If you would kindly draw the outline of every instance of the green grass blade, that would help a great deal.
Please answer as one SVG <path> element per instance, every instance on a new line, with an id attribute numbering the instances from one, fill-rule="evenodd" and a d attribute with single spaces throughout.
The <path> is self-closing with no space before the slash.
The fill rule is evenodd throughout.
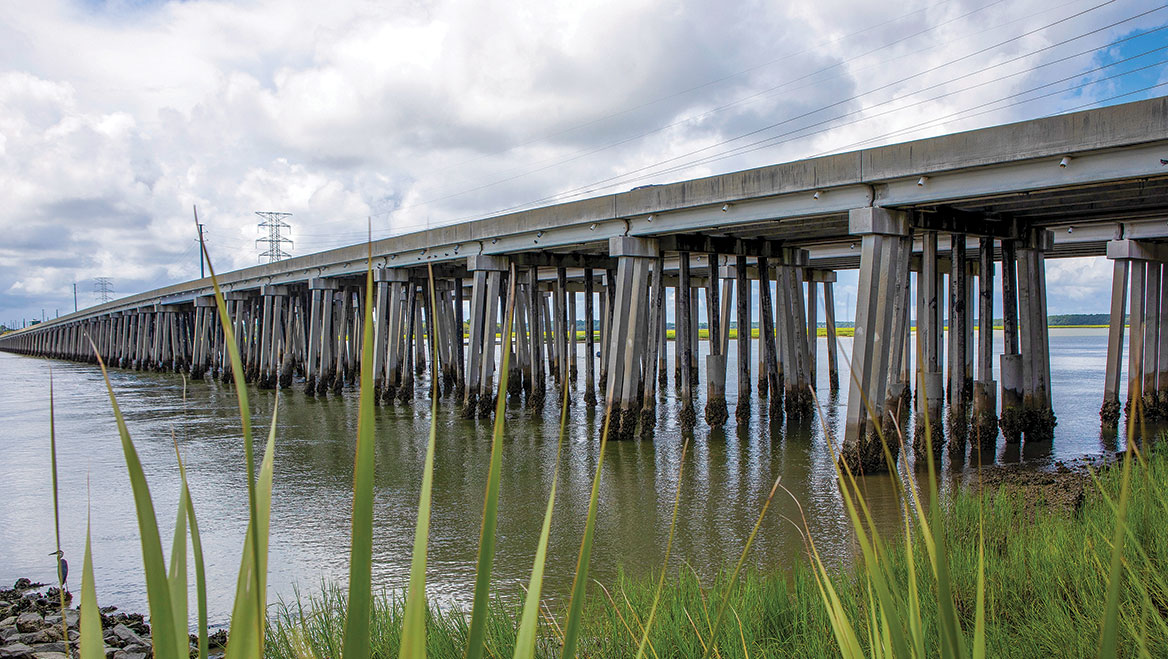
<path id="1" fill-rule="evenodd" d="M 592 484 L 584 534 L 581 543 L 567 619 L 564 626 L 564 641 L 561 655 L 561 659 L 570 659 L 574 657 L 582 621 L 592 544 L 598 505 L 600 481 L 606 450 L 610 418 L 606 418 L 602 432 L 597 465 Z"/>
<path id="2" fill-rule="evenodd" d="M 275 439 L 278 414 L 278 401 L 277 397 L 263 459 L 256 484 L 257 500 L 257 516 L 249 522 L 236 589 L 236 597 L 233 607 L 231 629 L 224 659 L 250 659 L 263 656 L 266 613 L 266 576 Z M 253 538 L 258 538 L 258 544 L 253 544 Z"/>
<path id="3" fill-rule="evenodd" d="M 211 278 L 218 315 L 224 334 L 224 345 L 229 357 L 242 426 L 248 494 L 249 526 L 249 540 L 254 548 L 260 546 L 259 528 L 255 523 L 258 513 L 255 473 L 254 451 L 248 393 L 245 375 L 232 323 L 227 311 L 226 304 L 213 266 L 205 245 L 201 246 Z M 260 552 L 253 552 L 251 570 L 253 584 L 249 587 L 255 592 L 262 592 L 264 588 L 261 582 L 266 574 L 266 569 L 261 569 L 260 560 L 261 556 Z M 255 608 L 256 626 L 262 630 L 265 624 L 263 606 Z M 266 545 L 268 538 L 264 538 L 261 544 Z M 261 633 L 260 648 L 262 650 L 263 638 Z"/>
<path id="4" fill-rule="evenodd" d="M 209 651 L 208 644 L 208 612 L 205 567 L 200 535 L 192 499 L 187 481 L 184 464 L 176 442 L 175 447 L 183 494 L 186 506 L 186 515 L 189 525 L 191 540 L 191 548 L 195 564 L 198 626 L 198 659 L 207 659 Z"/>
<path id="5" fill-rule="evenodd" d="M 132 489 L 140 536 L 150 617 L 151 621 L 172 621 L 174 617 L 168 580 L 157 520 L 145 475 L 139 458 L 116 400 L 104 361 L 92 341 L 90 341 L 102 372 L 118 429 Z M 153 626 L 152 638 L 157 659 L 186 659 L 185 652 L 182 657 L 173 657 L 175 642 L 173 625 L 164 623 Z"/>
<path id="6" fill-rule="evenodd" d="M 984 518 L 979 512 L 979 531 L 977 595 L 973 647 L 972 655 L 973 659 L 986 659 L 986 631 L 985 608 L 985 554 L 984 531 Z M 979 508 L 983 505 L 979 498 Z"/>
<path id="7" fill-rule="evenodd" d="M 438 379 L 433 377 L 431 397 L 431 423 L 420 494 L 409 584 L 404 610 L 399 659 L 425 659 L 425 619 L 427 606 L 425 588 L 428 536 L 431 508 L 433 469 L 437 427 Z M 432 267 L 429 275 L 433 282 Z"/>
<path id="8" fill-rule="evenodd" d="M 188 591 L 187 546 L 186 542 L 187 534 L 187 512 L 186 489 L 182 488 L 179 501 L 172 546 L 168 580 L 174 617 L 172 621 L 176 646 L 176 656 L 189 655 L 188 626 Z M 155 626 L 162 624 L 152 620 Z"/>
<path id="9" fill-rule="evenodd" d="M 675 495 L 675 499 L 668 538 L 662 566 L 662 571 L 654 595 L 649 614 L 646 620 L 636 656 L 636 659 L 643 659 L 645 651 L 665 581 L 679 509 L 685 461 L 689 440 L 688 435 L 684 442 L 678 470 L 678 484 Z"/>
<path id="10" fill-rule="evenodd" d="M 90 522 L 87 515 L 86 541 L 83 564 L 80 611 L 80 659 L 105 659 L 105 652 L 102 628 L 95 587 L 91 543 Z"/>
<path id="11" fill-rule="evenodd" d="M 542 588 L 542 581 L 546 560 L 546 554 L 557 488 L 562 449 L 566 433 L 568 405 L 561 406 L 560 429 L 557 450 L 557 455 L 550 492 L 533 567 L 521 616 L 521 623 L 516 637 L 514 659 L 534 659 L 540 600 Z M 564 393 L 565 403 L 568 391 L 565 387 Z"/>
<path id="12" fill-rule="evenodd" d="M 1131 425 L 1129 423 L 1128 446 L 1124 456 L 1121 486 L 1115 530 L 1112 541 L 1111 562 L 1108 580 L 1107 596 L 1101 632 L 1099 657 L 1109 658 L 1116 656 L 1118 637 L 1118 621 L 1120 588 L 1123 577 L 1123 548 L 1126 531 L 1126 517 L 1130 490 L 1132 455 Z"/>
<path id="13" fill-rule="evenodd" d="M 371 640 L 369 631 L 372 608 L 371 568 L 372 562 L 373 504 L 373 490 L 375 471 L 373 377 L 373 359 L 367 358 L 373 354 L 373 280 L 370 242 L 370 254 L 366 276 L 365 312 L 362 339 L 357 440 L 354 462 L 354 477 L 351 528 L 351 544 L 347 614 L 344 627 L 343 656 L 347 659 L 368 659 L 371 652 Z"/>
<path id="14" fill-rule="evenodd" d="M 483 510 L 475 588 L 465 659 L 478 659 L 482 656 L 489 601 L 489 591 L 496 541 L 496 529 L 501 472 L 502 444 L 505 415 L 516 283 L 515 268 L 512 264 L 509 280 L 508 308 L 503 330 L 502 353 L 496 400 L 496 409 L 493 427 L 492 444 Z M 433 292 L 433 279 L 431 271 L 430 287 Z"/>
<path id="15" fill-rule="evenodd" d="M 68 639 L 68 624 L 65 618 L 66 601 L 64 577 L 59 568 L 63 555 L 61 550 L 60 533 L 59 498 L 57 458 L 55 435 L 55 408 L 52 370 L 50 365 L 49 370 L 50 416 L 50 438 L 52 481 L 53 505 L 56 546 L 56 552 L 55 557 L 58 562 L 59 605 L 61 613 L 63 638 Z"/>

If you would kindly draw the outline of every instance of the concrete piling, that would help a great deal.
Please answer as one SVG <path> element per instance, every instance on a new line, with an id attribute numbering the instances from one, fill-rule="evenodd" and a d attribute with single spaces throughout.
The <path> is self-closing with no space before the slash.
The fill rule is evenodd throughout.
<path id="1" fill-rule="evenodd" d="M 752 287 L 747 274 L 747 259 L 745 255 L 738 254 L 735 262 L 736 300 L 735 319 L 737 331 L 736 342 L 738 361 L 738 377 L 737 381 L 738 391 L 735 413 L 736 420 L 741 424 L 749 420 L 750 406 L 750 375 L 752 328 L 751 316 L 752 298 Z M 741 241 L 738 241 L 738 248 L 741 252 Z"/>
<path id="2" fill-rule="evenodd" d="M 884 405 L 890 371 L 889 360 L 893 342 L 899 343 L 902 339 L 893 336 L 893 306 L 886 303 L 900 291 L 900 284 L 907 275 L 911 248 L 910 228 L 907 213 L 877 207 L 853 209 L 849 215 L 849 232 L 861 237 L 861 263 L 858 287 L 855 336 L 853 346 L 852 370 L 844 439 L 840 458 L 855 472 L 887 471 L 885 451 L 895 460 L 898 443 L 884 437 Z"/>
<path id="3" fill-rule="evenodd" d="M 711 426 L 718 426 L 724 424 L 728 417 L 725 389 L 726 361 L 722 344 L 722 323 L 719 285 L 720 281 L 718 259 L 717 254 L 710 252 L 707 256 L 708 264 L 707 287 L 707 312 L 708 342 L 709 348 L 706 365 L 707 387 L 707 399 L 705 411 L 706 422 Z"/>
<path id="4" fill-rule="evenodd" d="M 978 370 L 973 392 L 973 433 L 978 446 L 982 450 L 991 450 L 995 447 L 998 434 L 998 426 L 996 406 L 997 383 L 993 380 L 992 361 L 994 351 L 993 344 L 993 325 L 994 239 L 984 236 L 980 242 L 979 256 L 980 270 L 978 280 L 979 287 L 978 330 Z"/>

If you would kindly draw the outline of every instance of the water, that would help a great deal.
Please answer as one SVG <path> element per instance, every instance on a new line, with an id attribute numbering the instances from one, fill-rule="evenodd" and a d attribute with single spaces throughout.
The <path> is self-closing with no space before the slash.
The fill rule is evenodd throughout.
<path id="1" fill-rule="evenodd" d="M 0 584 L 25 576 L 48 583 L 55 578 L 49 443 L 49 370 L 53 375 L 60 474 L 62 548 L 74 567 L 70 585 L 78 589 L 88 507 L 92 514 L 93 547 L 99 602 L 146 612 L 137 525 L 118 436 L 99 370 L 93 366 L 0 353 L 0 479 L 4 492 L 0 513 Z M 837 564 L 851 560 L 850 531 L 836 490 L 828 445 L 817 418 L 801 427 L 771 426 L 756 400 L 750 422 L 711 431 L 701 423 L 693 434 L 682 480 L 681 510 L 671 565 L 687 564 L 707 576 L 736 562 L 776 476 L 801 505 L 821 553 Z M 226 624 L 246 526 L 246 492 L 237 403 L 230 387 L 206 381 L 186 387 L 180 375 L 113 371 L 111 379 L 149 480 L 166 547 L 171 536 L 178 492 L 173 436 L 181 446 L 197 511 L 207 565 L 211 623 Z M 269 584 L 272 599 L 347 578 L 349 524 L 357 403 L 355 393 L 311 399 L 296 390 L 281 392 L 250 391 L 258 438 L 264 436 L 273 406 L 279 397 Z M 652 440 L 608 444 L 591 575 L 610 583 L 619 572 L 642 576 L 660 567 L 668 533 L 684 437 L 677 424 L 677 404 L 670 392 L 659 404 L 659 426 Z M 463 605 L 472 597 L 482 503 L 491 441 L 490 422 L 460 420 L 453 404 L 440 404 L 428 575 L 429 594 L 445 605 Z M 507 414 L 494 582 L 506 598 L 520 595 L 528 577 L 556 459 L 558 407 L 551 394 L 541 419 L 514 405 Z M 406 586 L 430 408 L 421 398 L 412 405 L 377 408 L 373 578 L 376 589 Z M 1099 431 L 1107 330 L 1053 329 L 1050 334 L 1054 404 L 1058 425 L 1054 442 L 1017 449 L 1000 444 L 996 460 L 1049 468 L 1052 462 L 1113 451 L 1117 442 Z M 549 550 L 545 594 L 561 599 L 570 589 L 599 449 L 600 416 L 578 403 L 571 409 Z M 748 562 L 766 570 L 804 560 L 804 543 L 795 525 L 801 512 L 789 495 L 779 491 Z M 826 342 L 820 339 L 818 376 L 826 427 L 841 432 L 847 392 L 828 398 Z M 864 486 L 881 525 L 895 525 L 897 509 L 887 478 L 868 477 Z M 737 381 L 727 378 L 732 416 Z M 736 348 L 731 341 L 728 373 L 734 373 Z M 851 354 L 850 339 L 841 338 L 841 352 Z M 757 379 L 757 345 L 751 375 Z"/>

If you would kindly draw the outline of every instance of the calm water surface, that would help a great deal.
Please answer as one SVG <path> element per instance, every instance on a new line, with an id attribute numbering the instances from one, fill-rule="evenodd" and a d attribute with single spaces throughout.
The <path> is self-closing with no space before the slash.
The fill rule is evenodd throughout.
<path id="1" fill-rule="evenodd" d="M 49 432 L 49 372 L 53 375 L 62 500 L 62 547 L 74 566 L 73 587 L 78 588 L 88 505 L 93 515 L 93 546 L 99 602 L 146 612 L 137 524 L 117 433 L 99 370 L 94 366 L 0 354 L 0 584 L 25 576 L 49 583 L 54 577 Z M 818 418 L 800 427 L 771 425 L 757 401 L 749 424 L 710 430 L 701 423 L 693 434 L 682 480 L 682 506 L 671 564 L 687 563 L 706 576 L 736 560 L 776 477 L 801 504 L 820 551 L 838 563 L 851 560 L 850 528 L 841 510 L 827 443 Z M 113 371 L 110 376 L 147 474 L 167 546 L 177 503 L 177 474 L 172 435 L 181 446 L 196 507 L 207 565 L 212 623 L 226 623 L 246 525 L 246 490 L 237 403 L 230 387 L 203 381 L 186 386 L 179 375 Z M 260 437 L 279 398 L 269 582 L 273 599 L 347 578 L 349 522 L 357 402 L 355 393 L 309 399 L 297 389 L 280 393 L 253 390 L 249 393 Z M 676 402 L 670 393 L 659 404 L 659 426 L 652 439 L 608 444 L 591 575 L 610 582 L 620 570 L 640 576 L 660 567 L 668 532 L 684 437 L 677 424 Z M 490 448 L 490 422 L 459 420 L 455 404 L 440 404 L 428 575 L 430 595 L 448 606 L 467 603 L 472 595 L 481 510 Z M 520 594 L 528 576 L 556 460 L 558 406 L 552 394 L 540 419 L 515 404 L 507 412 L 495 580 L 504 597 Z M 420 385 L 414 406 L 379 406 L 376 419 L 376 487 L 373 579 L 377 588 L 406 586 L 415 518 L 430 412 Z M 1053 393 L 1058 424 L 1055 442 L 1019 448 L 1000 446 L 996 460 L 1048 467 L 1055 461 L 1114 451 L 1116 438 L 1101 436 L 1098 423 L 1107 330 L 1051 330 Z M 549 597 L 558 598 L 569 592 L 599 448 L 600 416 L 578 403 L 571 409 L 544 585 Z M 751 565 L 776 569 L 802 559 L 804 543 L 795 525 L 800 509 L 781 491 L 751 552 Z M 825 340 L 820 339 L 818 376 L 825 426 L 841 432 L 847 394 L 828 395 Z M 886 478 L 867 478 L 868 496 L 884 525 L 896 523 L 897 505 Z M 733 375 L 728 383 L 732 419 L 736 388 Z M 729 373 L 735 372 L 735 348 L 731 343 Z M 850 355 L 850 338 L 840 348 Z"/>

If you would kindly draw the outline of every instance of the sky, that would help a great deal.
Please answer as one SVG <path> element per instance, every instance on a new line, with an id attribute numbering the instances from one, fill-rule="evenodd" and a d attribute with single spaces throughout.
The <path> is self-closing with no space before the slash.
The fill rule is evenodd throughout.
<path id="1" fill-rule="evenodd" d="M 199 256 L 192 208 L 197 206 L 215 269 L 225 271 L 259 263 L 257 210 L 288 212 L 290 253 L 300 255 L 362 241 L 370 219 L 375 238 L 571 199 L 1111 104 L 1168 94 L 1168 6 L 1150 0 L 909 0 L 893 3 L 844 0 L 765 2 L 416 0 L 303 2 L 0 0 L 0 286 L 0 325 L 70 312 L 94 304 L 96 277 L 109 277 L 118 297 L 199 277 Z M 1049 313 L 1106 312 L 1111 269 L 1103 259 L 1048 260 Z M 844 273 L 837 292 L 838 318 L 851 318 L 855 279 Z"/>

